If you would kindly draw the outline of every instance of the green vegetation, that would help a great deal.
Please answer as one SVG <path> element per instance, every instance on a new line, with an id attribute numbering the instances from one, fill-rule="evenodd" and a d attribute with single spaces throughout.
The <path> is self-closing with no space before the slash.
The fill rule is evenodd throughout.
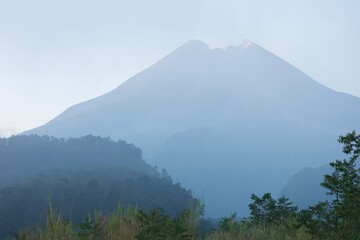
<path id="1" fill-rule="evenodd" d="M 345 154 L 349 155 L 349 159 L 338 160 L 329 164 L 333 169 L 332 175 L 324 175 L 324 181 L 320 184 L 328 190 L 327 194 L 335 196 L 334 200 L 330 202 L 328 201 L 321 202 L 300 213 L 304 225 L 308 228 L 310 233 L 320 238 L 329 239 L 360 239 L 360 165 L 357 161 L 360 155 L 360 136 L 353 132 L 339 138 L 338 142 L 344 145 L 342 150 Z"/>
<path id="2" fill-rule="evenodd" d="M 304 210 L 298 212 L 296 207 L 284 197 L 274 200 L 268 192 L 261 197 L 252 194 L 251 198 L 254 202 L 249 205 L 250 211 L 250 217 L 241 221 L 237 222 L 235 214 L 220 221 L 220 229 L 211 235 L 209 239 L 320 239 L 333 239 L 360 240 L 360 164 L 358 161 L 360 154 L 360 136 L 354 131 L 338 138 L 338 142 L 343 144 L 343 152 L 349 156 L 348 159 L 338 160 L 329 164 L 333 170 L 332 174 L 326 174 L 321 185 L 327 190 L 327 194 L 334 196 L 334 200 L 321 202 Z"/>
<path id="3" fill-rule="evenodd" d="M 172 182 L 170 177 L 164 171 L 160 173 L 141 158 L 141 150 L 120 140 L 116 142 L 109 139 L 90 136 L 67 140 L 47 137 L 31 136 L 17 136 L 6 139 L 0 139 L 0 177 L 5 181 L 0 181 L 0 239 L 26 227 L 39 226 L 43 228 L 48 223 L 46 215 L 50 198 L 53 208 L 61 210 L 61 218 L 74 222 L 81 222 L 87 215 L 95 210 L 101 210 L 102 214 L 108 214 L 120 204 L 124 206 L 130 205 L 135 206 L 147 213 L 156 208 L 160 208 L 173 217 L 182 210 L 191 208 L 199 202 L 192 197 L 191 192 Z M 66 229 L 71 229 L 70 225 L 66 225 Z"/>
<path id="4" fill-rule="evenodd" d="M 199 205 L 191 209 L 180 212 L 177 217 L 172 218 L 159 209 L 154 209 L 148 214 L 134 207 L 129 207 L 125 209 L 119 206 L 116 211 L 106 215 L 95 213 L 94 217 L 88 216 L 83 223 L 77 224 L 73 224 L 68 221 L 63 221 L 60 214 L 55 216 L 54 210 L 50 206 L 47 223 L 44 228 L 26 229 L 19 232 L 15 238 L 23 240 L 40 239 L 65 239 L 69 240 L 76 239 L 105 239 L 109 240 L 124 239 L 130 239 L 148 240 L 157 239 L 161 240 L 172 239 L 176 240 L 187 239 L 194 239 L 196 234 L 197 224 L 203 208 Z"/>
<path id="5" fill-rule="evenodd" d="M 118 207 L 116 211 L 102 214 L 96 211 L 93 215 L 88 215 L 82 223 L 76 224 L 68 220 L 63 220 L 61 213 L 56 213 L 51 204 L 48 213 L 48 219 L 44 227 L 27 228 L 17 233 L 16 238 L 21 240 L 44 239 L 90 239 L 114 239 L 163 240 L 169 239 L 180 240 L 192 240 L 196 239 L 213 240 L 220 240 L 285 239 L 305 240 L 336 239 L 356 240 L 360 238 L 360 170 L 358 160 L 360 153 L 360 136 L 353 132 L 339 138 L 339 142 L 343 145 L 343 151 L 349 158 L 329 163 L 333 170 L 332 174 L 324 176 L 324 180 L 321 185 L 328 190 L 328 194 L 334 196 L 334 200 L 321 202 L 304 210 L 298 211 L 296 207 L 285 197 L 274 199 L 269 192 L 261 196 L 251 195 L 252 202 L 249 206 L 250 214 L 248 218 L 238 219 L 235 213 L 228 217 L 224 217 L 219 220 L 217 227 L 211 228 L 204 226 L 207 224 L 211 226 L 211 222 L 201 219 L 203 212 L 203 207 L 199 202 L 186 210 L 179 211 L 176 216 L 172 216 L 162 210 L 155 208 L 150 211 L 144 211 L 139 208 L 133 207 L 124 208 Z"/>
<path id="6" fill-rule="evenodd" d="M 115 211 L 106 215 L 95 213 L 93 217 L 88 216 L 83 223 L 77 224 L 61 220 L 58 215 L 54 217 L 54 211 L 50 207 L 47 225 L 43 228 L 28 229 L 18 232 L 17 239 L 25 240 L 40 239 L 71 239 L 82 240 L 102 239 L 151 240 L 155 239 L 162 240 L 183 240 L 206 239 L 210 240 L 247 239 L 312 239 L 310 234 L 306 232 L 305 227 L 297 227 L 295 218 L 292 217 L 294 210 L 291 206 L 277 205 L 273 210 L 263 215 L 266 219 L 270 215 L 277 213 L 278 218 L 276 222 L 272 223 L 260 223 L 255 220 L 253 213 L 250 218 L 239 221 L 236 220 L 236 213 L 229 217 L 225 217 L 220 220 L 218 228 L 205 232 L 200 231 L 199 221 L 203 210 L 202 206 L 199 205 L 191 209 L 182 211 L 175 217 L 171 217 L 158 209 L 154 209 L 148 213 L 143 212 L 137 208 L 131 207 L 124 209 L 120 207 Z M 265 205 L 253 202 L 258 208 Z M 280 217 L 280 212 L 285 214 L 286 218 Z"/>

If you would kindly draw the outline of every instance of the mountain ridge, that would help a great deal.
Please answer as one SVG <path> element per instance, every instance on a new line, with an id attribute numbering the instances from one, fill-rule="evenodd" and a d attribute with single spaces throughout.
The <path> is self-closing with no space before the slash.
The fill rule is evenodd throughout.
<path id="1" fill-rule="evenodd" d="M 279 194 L 280 190 L 279 185 L 284 184 L 297 171 L 305 167 L 317 167 L 333 160 L 338 151 L 336 141 L 338 136 L 355 129 L 359 129 L 360 115 L 360 98 L 334 91 L 317 82 L 297 68 L 256 44 L 247 42 L 237 47 L 229 47 L 225 50 L 213 49 L 201 41 L 190 41 L 172 52 L 156 63 L 128 80 L 112 91 L 99 97 L 72 107 L 45 125 L 24 133 L 45 134 L 63 137 L 71 136 L 75 137 L 90 134 L 123 139 L 140 147 L 150 163 L 166 168 L 175 181 L 186 182 L 185 187 L 192 188 L 192 182 L 187 172 L 199 177 L 197 181 L 204 188 L 198 190 L 195 194 L 205 193 L 205 197 L 210 196 L 207 211 L 211 216 L 219 216 L 236 211 L 235 197 L 248 199 L 249 191 L 268 191 Z M 214 171 L 207 164 L 207 157 L 209 162 L 214 162 L 218 173 L 212 181 L 230 185 L 217 191 L 207 183 L 209 177 L 203 173 Z M 217 201 L 216 196 L 221 195 L 228 196 L 228 202 L 221 206 L 215 206 Z M 209 155 L 206 148 L 197 149 L 191 142 L 198 145 L 203 143 L 214 153 Z M 250 185 L 243 188 L 234 182 L 246 182 Z M 197 130 L 205 127 L 216 134 Z M 221 177 L 222 170 L 230 174 L 222 175 L 232 181 L 225 180 Z M 238 176 L 238 171 L 249 179 Z M 234 169 L 225 166 L 239 166 Z M 202 163 L 193 167 L 195 162 Z M 249 167 L 241 169 L 244 164 Z"/>
<path id="2" fill-rule="evenodd" d="M 191 40 L 186 43 L 163 58 L 148 68 L 135 75 L 113 90 L 98 97 L 76 104 L 72 106 L 67 109 L 57 117 L 51 120 L 47 124 L 51 124 L 55 121 L 59 120 L 67 115 L 71 115 L 67 118 L 71 118 L 74 113 L 81 104 L 82 109 L 83 108 L 90 104 L 91 104 L 101 99 L 112 98 L 115 94 L 118 98 L 112 101 L 119 101 L 118 97 L 123 97 L 124 91 L 118 90 L 125 87 L 132 81 L 137 80 L 138 76 L 143 74 L 143 73 L 153 69 L 158 66 L 157 65 L 166 60 L 173 55 L 179 55 L 176 53 L 182 52 L 183 48 L 187 49 L 191 45 L 190 49 L 193 50 L 193 45 L 199 46 L 203 46 L 200 48 L 206 49 L 206 52 L 209 53 L 218 49 L 219 48 L 210 49 L 209 45 L 199 40 Z M 247 42 L 251 42 L 251 47 L 261 48 L 262 51 L 265 51 L 273 56 L 277 59 L 289 64 L 289 63 L 279 57 L 256 44 L 249 40 L 245 40 L 244 43 L 237 47 L 230 46 L 225 50 L 221 48 L 222 52 L 226 52 L 230 49 L 242 49 L 242 45 L 248 45 Z M 315 81 L 314 81 L 322 87 L 329 89 L 327 90 L 336 91 L 329 88 Z M 103 105 L 104 104 L 111 104 L 111 102 L 104 101 Z M 303 73 L 301 70 L 291 65 L 295 69 Z M 35 129 L 23 132 L 25 133 L 30 132 Z M 343 94 L 349 95 L 351 94 L 344 93 Z M 337 93 L 342 93 L 341 91 Z M 310 78 L 309 76 L 306 77 Z"/>

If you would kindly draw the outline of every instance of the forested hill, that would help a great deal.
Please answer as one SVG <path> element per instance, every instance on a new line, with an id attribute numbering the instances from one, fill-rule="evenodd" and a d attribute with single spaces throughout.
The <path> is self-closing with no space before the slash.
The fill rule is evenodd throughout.
<path id="1" fill-rule="evenodd" d="M 140 149 L 123 141 L 115 141 L 105 138 L 90 136 L 79 138 L 61 139 L 44 136 L 29 135 L 31 136 L 16 136 L 0 139 L 0 238 L 8 235 L 25 226 L 31 226 L 44 223 L 50 200 L 54 208 L 61 209 L 64 217 L 77 221 L 83 220 L 89 213 L 93 213 L 95 209 L 108 212 L 116 208 L 118 204 L 126 205 L 130 204 L 135 205 L 145 211 L 155 208 L 163 208 L 169 215 L 174 215 L 181 210 L 190 207 L 198 202 L 192 196 L 190 191 L 185 190 L 178 184 L 173 184 L 170 177 L 164 173 L 160 174 L 155 168 L 147 164 L 142 158 Z"/>
<path id="2" fill-rule="evenodd" d="M 128 168 L 134 169 L 137 171 L 151 175 L 156 175 L 156 171 L 142 160 L 142 155 L 141 150 L 133 145 L 120 140 L 116 142 L 107 138 L 88 136 L 77 138 L 62 139 L 46 136 L 29 135 L 31 136 L 16 136 L 0 139 L 0 173 L 5 174 L 9 172 L 19 172 L 25 170 L 24 174 L 36 173 L 41 170 L 60 168 L 86 168 L 98 165 L 124 165 Z"/>

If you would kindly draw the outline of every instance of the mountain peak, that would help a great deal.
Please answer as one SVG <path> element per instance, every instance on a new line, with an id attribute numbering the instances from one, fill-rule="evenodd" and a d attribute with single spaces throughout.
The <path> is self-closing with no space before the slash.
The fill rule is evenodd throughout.
<path id="1" fill-rule="evenodd" d="M 220 48 L 215 48 L 211 49 L 209 45 L 209 44 L 206 43 L 200 40 L 190 40 L 186 42 L 181 46 L 174 51 L 175 52 L 197 53 L 203 52 L 201 53 L 207 52 L 211 50 L 224 50 Z M 225 49 L 228 50 L 232 51 L 235 49 L 245 50 L 251 48 L 258 45 L 248 39 L 245 39 L 239 47 L 231 46 L 229 46 Z"/>
<path id="2" fill-rule="evenodd" d="M 210 48 L 208 44 L 202 41 L 198 40 L 190 40 L 185 43 L 180 47 L 176 50 L 188 51 L 193 52 L 202 51 L 206 51 L 210 50 Z"/>
<path id="3" fill-rule="evenodd" d="M 256 44 L 253 43 L 253 42 L 248 39 L 244 40 L 242 44 L 240 46 L 241 49 L 246 49 Z"/>
<path id="4" fill-rule="evenodd" d="M 190 40 L 186 42 L 180 47 L 184 47 L 199 48 L 197 47 L 205 48 L 209 48 L 209 45 L 206 43 L 200 40 Z"/>
<path id="5" fill-rule="evenodd" d="M 198 40 L 191 40 L 186 42 L 181 46 L 176 49 L 161 60 L 156 64 L 156 68 L 165 63 L 166 65 L 169 63 L 173 63 L 177 64 L 182 60 L 187 62 L 189 58 L 192 58 L 197 57 L 201 58 L 205 55 L 210 51 L 210 49 L 209 45 L 202 41 Z"/>

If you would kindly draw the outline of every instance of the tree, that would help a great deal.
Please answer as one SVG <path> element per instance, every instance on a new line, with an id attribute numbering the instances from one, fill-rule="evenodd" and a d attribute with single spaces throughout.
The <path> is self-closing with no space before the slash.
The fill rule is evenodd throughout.
<path id="1" fill-rule="evenodd" d="M 276 203 L 276 212 L 275 219 L 278 221 L 284 221 L 288 219 L 290 217 L 295 216 L 298 208 L 297 207 L 293 205 L 293 203 L 289 201 L 289 198 L 287 198 L 284 196 L 283 196 L 279 198 L 278 199 Z"/>
<path id="2" fill-rule="evenodd" d="M 338 160 L 334 162 L 330 163 L 330 165 L 334 170 L 332 174 L 324 176 L 324 181 L 320 184 L 328 190 L 327 194 L 334 196 L 334 200 L 331 202 L 321 202 L 302 212 L 305 225 L 311 230 L 313 234 L 321 235 L 327 238 L 346 239 L 359 239 L 360 233 L 360 171 L 359 164 L 357 161 L 360 155 L 360 135 L 357 135 L 355 131 L 339 137 L 338 142 L 344 145 L 343 148 L 343 152 L 347 155 L 349 155 L 348 159 Z"/>
<path id="3" fill-rule="evenodd" d="M 289 199 L 283 196 L 276 200 L 273 199 L 270 193 L 265 193 L 261 198 L 252 193 L 251 198 L 254 202 L 248 205 L 251 211 L 250 215 L 250 219 L 251 219 L 253 223 L 260 225 L 268 225 L 285 221 L 290 217 L 295 215 L 298 207 L 294 207 L 292 202 L 289 202 Z"/>
<path id="4" fill-rule="evenodd" d="M 236 218 L 236 212 L 229 217 L 223 217 L 219 222 L 219 226 L 221 231 L 228 232 L 232 234 L 234 234 L 236 230 L 237 225 Z"/>

